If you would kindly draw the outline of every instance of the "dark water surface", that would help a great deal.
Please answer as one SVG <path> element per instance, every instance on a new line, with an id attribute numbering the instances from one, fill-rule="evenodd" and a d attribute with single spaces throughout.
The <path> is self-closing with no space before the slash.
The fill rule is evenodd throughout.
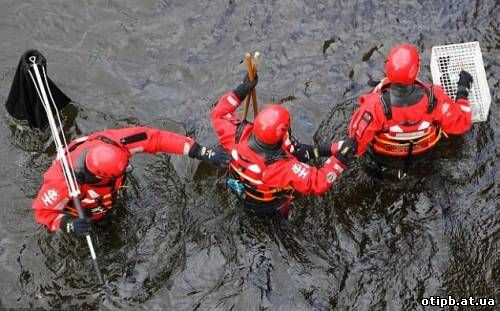
<path id="1" fill-rule="evenodd" d="M 260 103 L 287 99 L 286 106 L 292 111 L 294 134 L 306 142 L 341 139 L 356 102 L 352 99 L 369 90 L 366 84 L 369 77 L 382 78 L 384 56 L 391 46 L 404 40 L 416 44 L 422 52 L 421 79 L 430 80 L 429 62 L 431 46 L 479 40 L 493 99 L 488 122 L 475 124 L 468 134 L 442 142 L 430 163 L 415 168 L 402 183 L 392 176 L 371 176 L 358 162 L 324 198 L 299 197 L 294 217 L 288 224 L 254 218 L 239 209 L 224 184 L 223 173 L 180 157 L 138 155 L 133 162 L 135 169 L 126 195 L 111 228 L 100 233 L 96 245 L 100 264 L 109 284 L 104 288 L 97 287 L 85 241 L 49 233 L 34 222 L 30 206 L 54 153 L 48 138 L 23 132 L 2 113 L 0 125 L 0 308 L 24 308 L 97 310 L 422 310 L 421 299 L 436 296 L 495 298 L 500 305 L 500 215 L 498 204 L 499 109 L 500 39 L 498 1 L 396 1 L 298 1 L 87 1 L 0 1 L 0 97 L 2 104 L 6 99 L 19 57 L 28 48 L 38 48 L 48 59 L 48 74 L 77 103 L 65 111 L 70 137 L 105 128 L 147 123 L 196 136 L 202 144 L 216 143 L 208 115 L 218 96 L 236 86 L 245 69 L 241 59 L 246 51 L 259 50 L 262 55 L 258 93 Z M 491 306 L 473 310 L 494 310 Z"/>

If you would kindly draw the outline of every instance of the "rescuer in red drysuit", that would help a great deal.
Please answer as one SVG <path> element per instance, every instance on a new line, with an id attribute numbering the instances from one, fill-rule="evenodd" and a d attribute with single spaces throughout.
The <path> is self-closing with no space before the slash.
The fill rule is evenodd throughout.
<path id="1" fill-rule="evenodd" d="M 114 198 L 124 181 L 125 173 L 130 171 L 129 160 L 133 154 L 141 152 L 152 153 L 162 152 L 189 156 L 219 166 L 227 166 L 232 158 L 222 150 L 215 150 L 200 146 L 192 138 L 162 130 L 144 127 L 132 127 L 120 129 L 112 129 L 99 132 L 73 140 L 68 146 L 69 154 L 81 192 L 80 197 L 83 210 L 86 214 L 86 218 L 79 218 L 68 191 L 60 162 L 56 159 L 45 173 L 43 183 L 32 205 L 37 222 L 44 225 L 51 231 L 56 231 L 60 229 L 65 232 L 84 235 L 91 231 L 92 223 L 104 220 L 109 214 L 112 208 Z"/>
<path id="2" fill-rule="evenodd" d="M 468 93 L 473 81 L 472 76 L 465 71 L 461 71 L 459 76 L 457 94 L 454 101 L 446 95 L 441 86 L 422 83 L 416 79 L 419 69 L 420 58 L 417 49 L 408 43 L 394 46 L 388 53 L 385 65 L 386 77 L 370 93 L 363 95 L 359 98 L 359 106 L 351 119 L 348 132 L 349 136 L 358 142 L 357 154 L 362 155 L 366 150 L 374 161 L 385 166 L 406 167 L 413 162 L 421 160 L 427 157 L 434 146 L 444 134 L 464 134 L 471 126 L 471 110 L 468 98 Z"/>
<path id="3" fill-rule="evenodd" d="M 212 122 L 221 144 L 233 156 L 229 168 L 231 177 L 228 181 L 228 185 L 235 191 L 244 202 L 244 206 L 262 214 L 273 214 L 277 212 L 286 217 L 295 191 L 306 194 L 320 195 L 326 192 L 350 163 L 355 153 L 355 141 L 351 140 L 330 145 L 312 146 L 296 143 L 292 144 L 289 133 L 290 125 L 290 115 L 286 108 L 277 104 L 270 104 L 259 112 L 253 123 L 240 120 L 235 111 L 246 96 L 255 86 L 258 80 L 251 81 L 245 76 L 244 81 L 234 90 L 223 95 L 211 113 Z M 306 160 L 323 156 L 329 157 L 321 168 L 312 167 L 300 161 L 294 153 L 301 159 Z"/>

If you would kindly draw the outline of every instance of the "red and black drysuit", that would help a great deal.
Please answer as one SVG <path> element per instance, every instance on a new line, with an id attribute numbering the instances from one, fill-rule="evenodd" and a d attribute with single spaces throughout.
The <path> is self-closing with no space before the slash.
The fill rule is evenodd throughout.
<path id="1" fill-rule="evenodd" d="M 289 139 L 285 137 L 281 147 L 272 152 L 265 151 L 258 147 L 252 133 L 253 124 L 248 122 L 242 122 L 235 112 L 241 102 L 234 92 L 228 92 L 219 99 L 218 103 L 211 113 L 211 119 L 215 130 L 224 149 L 232 155 L 232 161 L 230 165 L 230 175 L 244 184 L 244 198 L 245 206 L 255 208 L 265 213 L 277 211 L 286 216 L 295 191 L 306 194 L 320 195 L 327 191 L 346 167 L 332 155 L 321 168 L 312 167 L 296 159 L 291 153 L 291 144 Z"/>
<path id="2" fill-rule="evenodd" d="M 90 147 L 100 144 L 111 144 L 123 148 L 129 158 L 134 154 L 139 152 L 152 153 L 162 152 L 188 155 L 191 146 L 195 143 L 193 139 L 171 132 L 143 127 L 130 127 L 130 128 L 106 130 L 73 140 L 68 146 L 69 156 L 75 167 L 79 155 Z M 66 215 L 78 216 L 77 212 L 69 195 L 61 166 L 59 160 L 55 160 L 44 175 L 42 186 L 32 204 L 35 215 L 35 220 L 39 223 L 44 225 L 51 231 L 57 231 L 60 227 L 61 218 Z M 92 185 L 84 184 L 80 185 L 80 198 L 83 210 L 91 220 L 96 221 L 104 218 L 110 211 L 116 194 L 124 181 L 123 176 L 110 181 L 107 185 Z"/>
<path id="3" fill-rule="evenodd" d="M 414 85 L 415 89 L 413 93 L 417 95 L 405 102 L 391 103 L 391 83 L 384 79 L 373 91 L 360 97 L 359 102 L 360 107 L 356 110 L 349 124 L 348 136 L 356 140 L 358 145 L 357 154 L 361 155 L 368 150 L 370 156 L 378 163 L 391 166 L 408 166 L 408 160 L 417 161 L 426 157 L 430 151 L 443 135 L 452 134 L 461 134 L 467 131 L 471 126 L 471 108 L 468 100 L 460 97 L 456 102 L 446 95 L 441 86 L 426 84 L 416 81 Z"/>

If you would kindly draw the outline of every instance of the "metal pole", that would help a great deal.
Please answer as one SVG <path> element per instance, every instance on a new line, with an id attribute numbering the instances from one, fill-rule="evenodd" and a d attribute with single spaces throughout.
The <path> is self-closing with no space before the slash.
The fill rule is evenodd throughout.
<path id="1" fill-rule="evenodd" d="M 80 190 L 73 170 L 73 166 L 67 152 L 67 145 L 64 136 L 62 124 L 58 114 L 58 120 L 59 124 L 57 126 L 52 112 L 46 90 L 36 63 L 36 56 L 32 56 L 28 59 L 32 62 L 31 69 L 32 67 L 36 78 L 34 78 L 30 70 L 29 72 L 42 103 L 46 112 L 48 121 L 57 151 L 57 158 L 60 162 L 68 189 L 69 189 L 69 194 L 74 203 L 80 218 L 84 218 L 85 216 L 79 198 Z M 86 234 L 86 238 L 98 279 L 101 284 L 104 283 L 95 252 L 90 234 Z M 61 141 L 59 134 L 59 129 L 63 135 L 64 145 Z M 51 95 L 52 104 L 57 113 L 57 108 Z M 45 81 L 47 81 L 46 76 L 45 77 Z"/>

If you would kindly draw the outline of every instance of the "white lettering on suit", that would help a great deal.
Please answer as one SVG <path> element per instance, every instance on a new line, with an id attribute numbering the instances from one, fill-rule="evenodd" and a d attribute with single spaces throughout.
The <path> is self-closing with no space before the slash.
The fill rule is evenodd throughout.
<path id="1" fill-rule="evenodd" d="M 305 179 L 309 172 L 309 167 L 303 164 L 299 163 L 295 163 L 291 168 L 294 174 L 303 179 Z"/>
<path id="2" fill-rule="evenodd" d="M 44 193 L 42 197 L 42 200 L 45 206 L 48 206 L 54 203 L 56 200 L 58 196 L 58 192 L 54 189 L 50 189 Z"/>

